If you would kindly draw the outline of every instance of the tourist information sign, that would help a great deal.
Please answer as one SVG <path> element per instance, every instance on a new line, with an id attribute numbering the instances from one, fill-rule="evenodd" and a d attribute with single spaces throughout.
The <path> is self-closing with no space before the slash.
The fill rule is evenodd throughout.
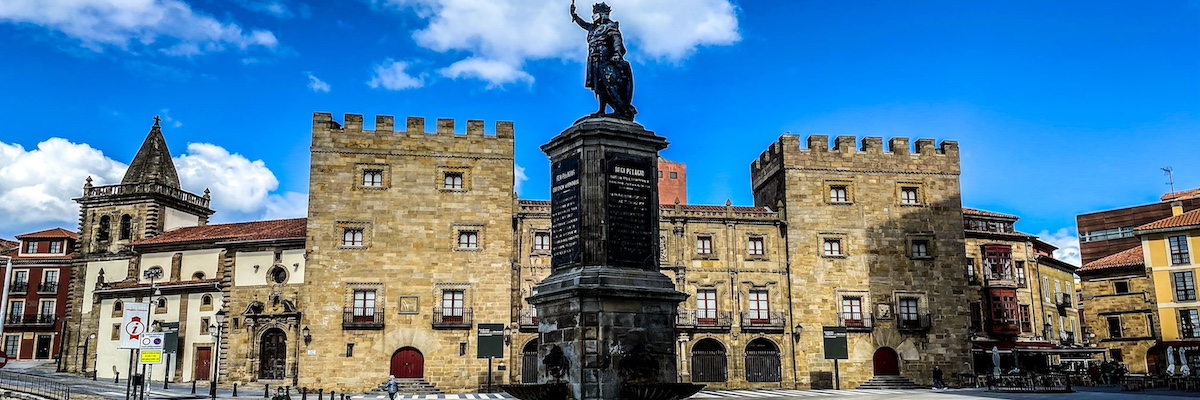
<path id="1" fill-rule="evenodd" d="M 149 317 L 149 303 L 125 303 L 123 307 L 123 321 L 121 325 L 119 348 L 124 349 L 141 349 L 141 340 L 148 331 Z"/>

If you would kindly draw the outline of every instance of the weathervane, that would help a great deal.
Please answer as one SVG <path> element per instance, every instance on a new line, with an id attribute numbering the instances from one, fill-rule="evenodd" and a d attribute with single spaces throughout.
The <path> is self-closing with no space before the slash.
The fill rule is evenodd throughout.
<path id="1" fill-rule="evenodd" d="M 587 31 L 588 53 L 585 86 L 594 92 L 599 102 L 599 110 L 594 115 L 601 116 L 610 115 L 627 120 L 633 120 L 637 112 L 632 104 L 633 86 L 633 78 L 630 65 L 624 58 L 626 51 L 619 28 L 619 23 L 609 18 L 611 8 L 603 2 L 593 4 L 592 22 L 588 22 L 577 15 L 574 0 L 571 1 L 570 12 L 573 20 L 578 26 Z M 613 114 L 606 114 L 606 108 L 612 108 Z"/>

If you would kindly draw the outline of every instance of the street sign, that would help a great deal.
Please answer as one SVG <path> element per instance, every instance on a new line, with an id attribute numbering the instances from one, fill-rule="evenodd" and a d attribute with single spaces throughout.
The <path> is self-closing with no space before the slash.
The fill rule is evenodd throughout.
<path id="1" fill-rule="evenodd" d="M 162 350 L 141 350 L 139 360 L 142 364 L 158 364 L 162 362 Z"/>
<path id="2" fill-rule="evenodd" d="M 478 332 L 477 358 L 503 357 L 504 338 L 503 337 L 504 324 L 478 324 Z"/>
<path id="3" fill-rule="evenodd" d="M 141 339 L 147 332 L 150 320 L 149 317 L 149 303 L 125 303 L 123 310 L 123 321 L 121 325 L 120 340 L 119 348 L 124 349 L 137 349 L 141 348 Z"/>
<path id="4" fill-rule="evenodd" d="M 165 337 L 165 333 L 147 333 L 141 336 L 141 345 L 140 349 L 144 351 L 149 350 L 159 350 L 160 352 L 164 349 Z"/>
<path id="5" fill-rule="evenodd" d="M 847 331 L 845 327 L 827 326 L 823 328 L 824 349 L 825 359 L 848 359 Z"/>

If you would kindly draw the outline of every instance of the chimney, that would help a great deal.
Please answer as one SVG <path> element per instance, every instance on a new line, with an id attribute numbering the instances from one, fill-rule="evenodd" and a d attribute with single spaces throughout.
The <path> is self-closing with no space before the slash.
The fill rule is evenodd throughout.
<path id="1" fill-rule="evenodd" d="M 1182 202 L 1180 201 L 1172 201 L 1171 204 L 1172 216 L 1177 216 L 1183 214 L 1183 209 Z"/>

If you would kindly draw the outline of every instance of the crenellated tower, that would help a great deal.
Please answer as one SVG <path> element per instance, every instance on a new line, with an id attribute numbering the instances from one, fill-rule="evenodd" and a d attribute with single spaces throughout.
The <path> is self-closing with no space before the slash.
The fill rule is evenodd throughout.
<path id="1" fill-rule="evenodd" d="M 931 368 L 936 365 L 947 371 L 960 371 L 968 358 L 967 339 L 969 319 L 962 268 L 965 259 L 959 179 L 960 168 L 957 142 L 892 138 L 885 149 L 883 138 L 838 136 L 831 147 L 827 135 L 808 136 L 805 148 L 797 136 L 783 135 L 750 166 L 755 204 L 783 212 L 793 291 L 806 294 L 791 298 L 798 335 L 798 348 L 822 348 L 822 327 L 837 326 L 848 330 L 849 360 L 841 364 L 841 386 L 854 387 L 878 376 L 898 375 L 928 383 Z M 811 372 L 799 378 L 801 387 L 832 387 L 833 364 L 818 351 L 797 357 L 798 369 Z"/>

